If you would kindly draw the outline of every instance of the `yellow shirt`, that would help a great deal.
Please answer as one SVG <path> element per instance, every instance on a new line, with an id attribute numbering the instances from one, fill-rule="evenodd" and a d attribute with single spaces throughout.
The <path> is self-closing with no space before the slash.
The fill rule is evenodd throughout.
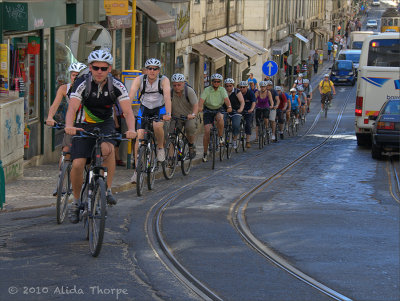
<path id="1" fill-rule="evenodd" d="M 329 80 L 329 81 L 322 80 L 319 85 L 322 89 L 322 93 L 324 94 L 332 91 L 333 82 Z"/>

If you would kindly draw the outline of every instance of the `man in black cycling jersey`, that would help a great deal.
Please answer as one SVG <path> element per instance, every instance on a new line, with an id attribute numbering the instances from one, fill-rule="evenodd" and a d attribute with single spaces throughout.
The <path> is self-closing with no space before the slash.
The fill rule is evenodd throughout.
<path id="1" fill-rule="evenodd" d="M 226 91 L 227 91 L 232 108 L 232 112 L 227 114 L 232 121 L 233 145 L 234 149 L 237 149 L 238 145 L 237 139 L 240 131 L 241 114 L 244 108 L 244 99 L 242 94 L 239 89 L 234 88 L 234 80 L 231 78 L 227 78 L 224 82 Z M 226 105 L 223 106 L 227 109 Z"/>
<path id="2" fill-rule="evenodd" d="M 248 86 L 248 82 L 246 81 L 241 81 L 239 85 L 241 93 L 242 93 L 244 100 L 245 103 L 243 113 L 244 111 L 245 128 L 246 138 L 246 148 L 250 148 L 251 146 L 250 141 L 252 125 L 253 121 L 253 117 L 256 104 L 257 101 L 255 95 Z"/>
<path id="3" fill-rule="evenodd" d="M 126 87 L 118 80 L 108 75 L 111 72 L 113 60 L 112 55 L 107 51 L 101 50 L 97 50 L 90 53 L 88 59 L 90 74 L 76 79 L 72 88 L 68 110 L 66 116 L 66 120 L 65 133 L 71 135 L 76 135 L 78 131 L 86 130 L 91 131 L 96 127 L 100 129 L 102 133 L 107 134 L 115 132 L 115 127 L 113 117 L 113 104 L 119 102 L 127 122 L 128 130 L 125 137 L 132 139 L 136 137 L 135 124 L 134 116 Z M 83 178 L 84 167 L 91 155 L 95 143 L 94 139 L 87 139 L 77 136 L 72 140 L 71 155 L 72 163 L 71 178 L 74 200 L 69 210 L 69 218 L 72 223 L 77 223 L 79 220 L 79 200 Z M 107 140 L 101 144 L 101 149 L 103 157 L 103 166 L 107 167 L 108 171 L 107 184 L 107 200 L 108 204 L 113 205 L 117 203 L 111 192 L 113 176 L 115 171 L 115 157 L 114 150 L 115 140 Z M 112 80 L 112 85 L 107 82 Z M 113 88 L 110 92 L 109 87 Z M 90 91 L 89 95 L 86 91 Z"/>

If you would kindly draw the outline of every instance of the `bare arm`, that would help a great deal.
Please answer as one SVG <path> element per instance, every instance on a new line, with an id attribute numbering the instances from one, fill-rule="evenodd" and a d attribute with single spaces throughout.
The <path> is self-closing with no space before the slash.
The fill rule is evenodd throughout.
<path id="1" fill-rule="evenodd" d="M 162 86 L 164 99 L 166 111 L 166 115 L 163 116 L 163 120 L 167 121 L 171 119 L 171 111 L 172 107 L 171 96 L 170 83 L 169 79 L 165 77 L 162 82 Z"/>
<path id="2" fill-rule="evenodd" d="M 275 103 L 274 108 L 277 109 L 280 103 L 280 99 L 279 96 L 276 96 L 275 99 Z"/>
<path id="3" fill-rule="evenodd" d="M 81 102 L 78 98 L 71 98 L 69 102 L 68 108 L 66 116 L 65 133 L 69 135 L 75 135 L 77 130 L 83 130 L 82 128 L 78 128 L 74 127 L 74 123 L 76 114 L 80 106 Z"/>
<path id="4" fill-rule="evenodd" d="M 55 98 L 52 104 L 49 109 L 48 115 L 46 120 L 46 124 L 52 126 L 55 124 L 55 120 L 53 118 L 58 109 L 59 106 L 64 96 L 65 98 L 67 91 L 67 84 L 60 86 L 58 90 Z"/>
<path id="5" fill-rule="evenodd" d="M 136 77 L 132 83 L 129 93 L 129 97 L 130 101 L 132 101 L 136 95 L 140 87 L 141 82 L 140 77 Z"/>
<path id="6" fill-rule="evenodd" d="M 135 125 L 135 118 L 132 109 L 130 100 L 124 100 L 119 103 L 125 117 L 128 129 L 126 133 L 127 138 L 132 139 L 134 139 L 136 136 Z"/>
<path id="7" fill-rule="evenodd" d="M 204 108 L 204 104 L 205 100 L 202 98 L 199 99 L 198 110 L 200 112 L 202 112 Z"/>
<path id="8" fill-rule="evenodd" d="M 272 97 L 272 93 L 269 91 L 267 91 L 267 93 L 270 105 L 271 109 L 274 105 L 274 102 Z"/>
<path id="9" fill-rule="evenodd" d="M 227 108 L 227 112 L 232 112 L 232 109 L 230 101 L 228 97 L 225 97 L 224 100 L 224 102 Z"/>
<path id="10" fill-rule="evenodd" d="M 244 108 L 245 103 L 244 100 L 243 96 L 241 92 L 240 91 L 237 95 L 237 97 L 240 103 L 240 107 L 238 111 L 238 113 L 242 113 Z"/>

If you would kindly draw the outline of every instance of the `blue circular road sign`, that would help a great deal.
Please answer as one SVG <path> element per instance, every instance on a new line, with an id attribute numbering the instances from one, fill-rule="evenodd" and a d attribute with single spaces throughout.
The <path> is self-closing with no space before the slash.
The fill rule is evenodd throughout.
<path id="1" fill-rule="evenodd" d="M 268 76 L 272 76 L 276 74 L 278 71 L 278 64 L 273 61 L 268 61 L 263 64 L 262 69 L 263 73 Z"/>

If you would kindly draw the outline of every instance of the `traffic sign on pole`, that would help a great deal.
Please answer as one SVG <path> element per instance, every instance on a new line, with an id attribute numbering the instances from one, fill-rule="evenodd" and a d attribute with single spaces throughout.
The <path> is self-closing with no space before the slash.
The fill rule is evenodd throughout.
<path id="1" fill-rule="evenodd" d="M 278 71 L 278 66 L 276 62 L 272 61 L 268 61 L 263 64 L 262 69 L 263 73 L 268 76 L 272 76 L 276 74 Z"/>

